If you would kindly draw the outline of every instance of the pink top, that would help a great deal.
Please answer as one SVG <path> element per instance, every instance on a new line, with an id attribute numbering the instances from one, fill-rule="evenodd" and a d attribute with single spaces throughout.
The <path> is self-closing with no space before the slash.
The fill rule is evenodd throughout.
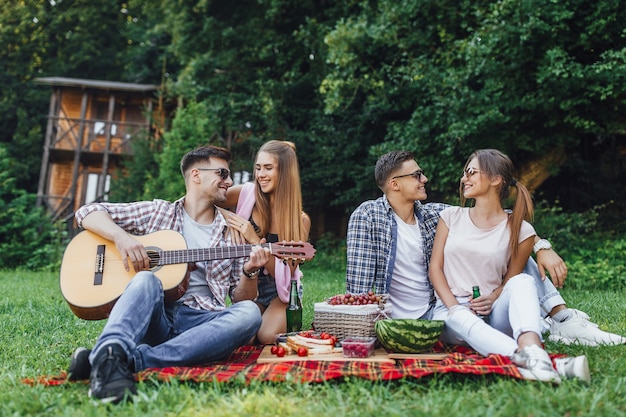
<path id="1" fill-rule="evenodd" d="M 444 263 L 443 271 L 452 293 L 456 296 L 468 296 L 472 294 L 472 286 L 479 285 L 482 295 L 488 295 L 501 285 L 503 277 L 506 273 L 511 255 L 509 248 L 510 231 L 506 220 L 490 229 L 480 229 L 470 219 L 468 207 L 449 207 L 441 212 L 441 218 L 445 223 L 449 230 L 444 250 Z M 524 220 L 521 227 L 519 243 L 536 234 L 532 225 Z"/>
<path id="2" fill-rule="evenodd" d="M 275 274 L 274 278 L 278 295 L 281 300 L 285 303 L 289 302 L 290 285 L 292 277 L 290 267 L 278 258 L 275 258 Z M 237 214 L 247 219 L 251 217 L 252 212 L 255 202 L 255 192 L 254 194 L 255 184 L 252 182 L 248 182 L 242 186 L 238 200 L 236 211 Z M 303 275 L 298 265 L 294 271 L 293 277 L 298 281 L 298 286 L 300 286 L 300 279 Z"/>

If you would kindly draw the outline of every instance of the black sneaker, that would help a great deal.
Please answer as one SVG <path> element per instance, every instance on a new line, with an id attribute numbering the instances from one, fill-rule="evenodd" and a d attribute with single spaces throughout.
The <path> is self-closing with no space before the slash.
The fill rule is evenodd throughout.
<path id="1" fill-rule="evenodd" d="M 127 356 L 121 346 L 117 344 L 110 344 L 100 351 L 94 361 L 90 377 L 90 385 L 89 396 L 99 399 L 105 402 L 117 403 L 124 399 L 133 395 L 137 394 L 134 377 L 128 366 Z"/>
<path id="2" fill-rule="evenodd" d="M 67 373 L 67 381 L 73 381 L 84 380 L 89 379 L 91 371 L 91 365 L 89 361 L 89 356 L 92 351 L 83 347 L 78 347 L 72 355 L 70 364 Z"/>

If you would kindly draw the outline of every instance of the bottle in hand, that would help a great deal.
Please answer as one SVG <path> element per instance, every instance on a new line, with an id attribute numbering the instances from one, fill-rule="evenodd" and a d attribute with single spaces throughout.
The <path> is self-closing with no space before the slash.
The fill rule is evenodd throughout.
<path id="1" fill-rule="evenodd" d="M 286 310 L 286 318 L 287 328 L 286 330 L 288 333 L 293 332 L 298 332 L 302 330 L 302 306 L 298 291 L 298 285 L 297 280 L 293 279 L 291 281 L 290 295 L 289 304 Z"/>
<path id="2" fill-rule="evenodd" d="M 481 296 L 479 286 L 473 286 L 472 289 L 473 294 L 471 298 L 475 299 Z M 476 315 L 487 323 L 489 323 L 489 317 L 478 314 Z"/>

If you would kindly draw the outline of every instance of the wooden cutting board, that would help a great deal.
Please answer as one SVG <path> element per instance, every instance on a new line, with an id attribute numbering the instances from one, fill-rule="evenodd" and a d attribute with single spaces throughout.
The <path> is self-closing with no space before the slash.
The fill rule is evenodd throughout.
<path id="1" fill-rule="evenodd" d="M 387 353 L 387 357 L 394 359 L 412 359 L 435 360 L 442 360 L 449 355 L 445 353 L 418 353 L 414 354 L 400 353 Z"/>
<path id="2" fill-rule="evenodd" d="M 299 357 L 295 353 L 286 355 L 282 358 L 270 353 L 271 345 L 264 346 L 264 348 L 256 362 L 260 364 L 269 363 L 280 363 L 294 361 L 300 361 L 304 360 L 311 361 L 348 361 L 369 362 L 390 363 L 394 364 L 395 360 L 389 357 L 387 353 L 383 348 L 375 349 L 374 354 L 367 358 L 350 358 L 344 357 L 340 349 L 333 353 L 323 354 L 317 354 L 305 357 Z"/>

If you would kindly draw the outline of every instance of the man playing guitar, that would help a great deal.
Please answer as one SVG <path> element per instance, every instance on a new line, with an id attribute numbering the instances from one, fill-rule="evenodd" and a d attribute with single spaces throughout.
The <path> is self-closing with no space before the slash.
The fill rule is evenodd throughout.
<path id="1" fill-rule="evenodd" d="M 247 258 L 228 258 L 195 263 L 191 269 L 188 287 L 179 299 L 169 304 L 165 302 L 162 281 L 150 270 L 151 259 L 145 246 L 132 235 L 144 235 L 163 230 L 173 230 L 181 233 L 190 248 L 215 247 L 225 246 L 230 242 L 224 232 L 227 223 L 214 204 L 225 201 L 227 189 L 233 184 L 228 167 L 232 156 L 228 150 L 212 146 L 203 146 L 190 151 L 181 159 L 181 171 L 185 181 L 186 195 L 175 202 L 158 200 L 129 203 L 93 203 L 82 207 L 76 212 L 77 223 L 85 229 L 114 243 L 126 271 L 137 271 L 113 306 L 106 324 L 93 349 L 80 348 L 74 353 L 70 367 L 70 378 L 79 379 L 89 372 L 90 386 L 89 395 L 106 402 L 118 402 L 136 392 L 133 373 L 150 367 L 185 366 L 201 364 L 226 358 L 234 349 L 250 341 L 256 334 L 261 323 L 261 314 L 253 300 L 257 295 L 256 271 L 268 262 L 271 250 L 261 245 L 252 247 Z M 233 304 L 227 307 L 227 296 Z"/>

